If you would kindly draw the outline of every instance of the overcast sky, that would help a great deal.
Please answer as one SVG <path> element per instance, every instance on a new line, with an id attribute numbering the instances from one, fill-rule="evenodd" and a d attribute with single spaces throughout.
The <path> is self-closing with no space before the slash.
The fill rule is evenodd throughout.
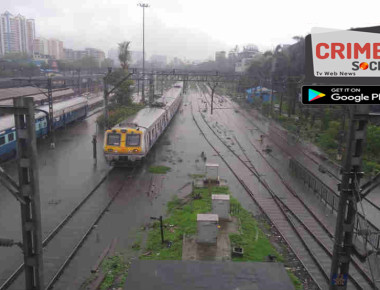
<path id="1" fill-rule="evenodd" d="M 216 50 L 230 50 L 236 45 L 257 44 L 260 49 L 273 49 L 277 44 L 292 43 L 292 36 L 299 35 L 303 36 L 310 32 L 312 27 L 321 27 L 341 29 L 380 25 L 380 0 L 373 1 L 295 0 L 244 0 L 145 0 L 151 6 L 145 10 L 145 42 L 147 55 L 163 54 L 168 56 L 202 60 L 213 57 Z M 100 48 L 107 53 L 110 48 L 116 47 L 119 42 L 130 39 L 133 50 L 142 50 L 142 9 L 136 5 L 140 1 L 130 0 L 0 0 L 0 12 L 8 11 L 13 14 L 21 14 L 28 18 L 35 18 L 37 36 L 52 37 L 62 40 L 65 48 L 81 49 L 88 47 Z"/>

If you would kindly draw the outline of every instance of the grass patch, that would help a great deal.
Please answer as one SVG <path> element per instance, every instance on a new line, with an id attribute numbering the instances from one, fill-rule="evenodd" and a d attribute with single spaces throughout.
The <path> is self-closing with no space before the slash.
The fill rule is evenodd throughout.
<path id="1" fill-rule="evenodd" d="M 232 246 L 238 246 L 244 249 L 244 257 L 233 257 L 231 261 L 266 261 L 268 255 L 272 255 L 277 257 L 277 261 L 283 262 L 284 260 L 281 254 L 275 249 L 266 236 L 259 228 L 257 221 L 252 217 L 251 213 L 246 210 L 242 208 L 240 204 L 235 198 L 231 197 L 231 207 L 232 211 L 231 215 L 238 217 L 240 221 L 241 225 L 241 234 L 230 234 L 230 240 Z"/>
<path id="2" fill-rule="evenodd" d="M 138 232 L 137 235 L 136 239 L 132 246 L 132 250 L 133 249 L 137 251 L 140 250 L 142 241 L 142 236 L 141 232 Z"/>
<path id="3" fill-rule="evenodd" d="M 184 199 L 179 199 L 176 195 L 167 205 L 167 214 L 170 216 L 164 220 L 164 235 L 165 241 L 171 241 L 171 246 L 169 247 L 161 242 L 160 225 L 158 221 L 153 224 L 152 229 L 148 235 L 146 248 L 140 258 L 144 260 L 182 260 L 182 251 L 183 235 L 195 235 L 197 232 L 197 225 L 196 218 L 198 213 L 206 213 L 211 212 L 211 194 L 230 194 L 229 187 L 195 188 L 192 194 L 188 197 Z M 232 257 L 232 261 L 256 261 L 261 262 L 266 261 L 269 254 L 277 257 L 277 261 L 284 262 L 284 258 L 274 247 L 260 228 L 257 222 L 249 211 L 245 210 L 235 198 L 231 197 L 231 215 L 236 217 L 240 220 L 241 228 L 239 234 L 230 234 L 231 246 L 241 246 L 244 250 L 244 257 Z M 302 284 L 292 272 L 288 271 L 290 278 L 297 289 L 302 289 Z M 192 198 L 197 196 L 197 200 Z"/>
<path id="4" fill-rule="evenodd" d="M 299 279 L 298 279 L 294 273 L 289 270 L 287 270 L 287 272 L 296 290 L 300 290 L 304 289 L 302 284 Z"/>
<path id="5" fill-rule="evenodd" d="M 189 176 L 195 179 L 198 178 L 202 178 L 206 176 L 206 174 L 189 174 Z"/>
<path id="6" fill-rule="evenodd" d="M 149 167 L 149 169 L 150 174 L 151 173 L 158 174 L 166 174 L 169 170 L 170 172 L 171 168 L 166 166 L 153 166 Z"/>
<path id="7" fill-rule="evenodd" d="M 180 199 L 176 196 L 167 204 L 167 212 L 170 216 L 164 220 L 164 234 L 165 240 L 173 242 L 170 248 L 161 244 L 161 239 L 159 222 L 153 223 L 153 229 L 148 235 L 147 246 L 145 252 L 150 255 L 142 255 L 140 259 L 165 260 L 180 260 L 182 257 L 182 243 L 183 235 L 194 235 L 197 231 L 197 225 L 196 218 L 198 213 L 204 213 L 211 212 L 211 199 L 210 192 L 213 194 L 229 194 L 229 188 L 225 186 L 223 187 L 212 187 L 210 191 L 209 188 L 195 188 L 191 196 L 197 196 L 197 199 L 188 198 L 184 200 Z M 243 209 L 239 203 L 235 198 L 231 197 L 231 214 L 239 218 L 242 226 L 240 234 L 231 234 L 230 237 L 232 245 L 244 247 L 244 257 L 233 258 L 233 261 L 265 261 L 269 254 L 276 256 L 278 261 L 283 261 L 283 258 L 274 248 L 264 234 L 259 228 L 257 222 L 247 210 Z"/>
<path id="8" fill-rule="evenodd" d="M 116 288 L 124 286 L 128 271 L 129 266 L 123 259 L 122 255 L 117 255 L 108 258 L 101 264 L 102 270 L 106 275 L 105 278 L 100 286 L 101 290 L 111 289 L 111 287 L 116 287 Z"/>

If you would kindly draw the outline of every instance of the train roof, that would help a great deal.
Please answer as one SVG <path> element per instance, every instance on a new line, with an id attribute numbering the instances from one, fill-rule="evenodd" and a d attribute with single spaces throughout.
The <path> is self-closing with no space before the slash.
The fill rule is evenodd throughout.
<path id="1" fill-rule="evenodd" d="M 62 114 L 64 109 L 67 113 L 67 109 L 72 107 L 76 107 L 78 105 L 86 105 L 88 102 L 86 98 L 82 97 L 77 97 L 72 99 L 61 102 L 55 103 L 53 103 L 53 116 L 58 116 Z M 44 105 L 36 108 L 47 112 L 49 111 L 49 107 L 48 105 Z M 36 112 L 36 119 L 37 119 L 42 117 L 46 115 L 42 112 L 38 112 L 37 114 Z"/>
<path id="2" fill-rule="evenodd" d="M 53 108 L 54 116 L 59 115 L 65 109 L 80 106 L 87 104 L 87 99 L 82 97 L 78 97 L 72 99 L 56 103 L 53 104 Z M 7 116 L 0 117 L 0 131 L 6 130 L 7 129 L 12 128 L 15 126 L 14 119 L 14 115 L 5 115 Z M 37 119 L 44 117 L 46 114 L 42 112 L 36 111 L 35 116 L 36 120 Z M 49 110 L 48 104 L 44 106 L 40 106 L 35 108 L 41 110 L 48 112 Z"/>
<path id="3" fill-rule="evenodd" d="M 155 122 L 178 97 L 179 97 L 181 89 L 177 88 L 172 88 L 166 92 L 165 95 L 157 100 L 156 103 L 160 103 L 165 105 L 162 107 L 149 107 L 142 109 L 136 114 L 124 120 L 115 126 L 113 128 L 121 128 L 133 126 L 136 127 L 148 128 L 155 123 Z"/>

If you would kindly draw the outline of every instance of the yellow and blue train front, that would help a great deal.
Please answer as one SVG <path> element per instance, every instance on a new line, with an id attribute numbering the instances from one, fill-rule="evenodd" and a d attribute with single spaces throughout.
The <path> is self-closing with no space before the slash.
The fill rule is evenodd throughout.
<path id="1" fill-rule="evenodd" d="M 110 163 L 119 163 L 139 160 L 143 158 L 145 155 L 143 148 L 143 132 L 139 130 L 133 129 L 113 129 L 106 131 L 104 143 L 104 153 L 106 160 Z"/>

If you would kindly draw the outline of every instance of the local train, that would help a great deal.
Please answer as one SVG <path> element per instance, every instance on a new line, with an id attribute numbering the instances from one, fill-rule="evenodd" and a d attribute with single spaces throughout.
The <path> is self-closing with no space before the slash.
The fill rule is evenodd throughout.
<path id="1" fill-rule="evenodd" d="M 164 94 L 165 95 L 156 101 L 157 106 L 152 106 L 142 109 L 135 115 L 123 121 L 105 132 L 104 141 L 104 154 L 105 158 L 110 165 L 121 165 L 136 161 L 140 161 L 145 158 L 157 140 L 162 134 L 179 108 L 182 98 L 181 86 L 176 84 Z"/>
<path id="2" fill-rule="evenodd" d="M 53 104 L 53 125 L 54 129 L 57 129 L 75 121 L 86 117 L 89 109 L 89 104 L 87 99 L 82 97 L 78 97 L 72 99 Z M 15 157 L 17 152 L 15 125 L 13 115 L 7 115 L 0 118 L 0 161 L 2 161 Z M 36 107 L 35 118 L 35 123 L 36 137 L 39 138 L 48 134 L 49 130 L 48 121 L 48 114 L 49 110 L 48 105 Z"/>

